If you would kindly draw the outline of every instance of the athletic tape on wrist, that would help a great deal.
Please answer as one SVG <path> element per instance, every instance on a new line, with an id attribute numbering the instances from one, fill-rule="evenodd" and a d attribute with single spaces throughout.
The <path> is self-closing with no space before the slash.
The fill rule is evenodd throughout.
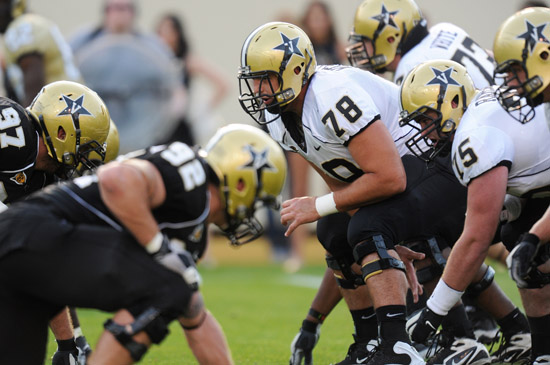
<path id="1" fill-rule="evenodd" d="M 441 279 L 440 279 L 430 298 L 428 299 L 427 304 L 430 310 L 439 315 L 443 316 L 447 315 L 449 310 L 460 300 L 464 292 L 462 291 L 458 291 L 450 287 Z"/>
<path id="2" fill-rule="evenodd" d="M 338 212 L 334 199 L 333 192 L 316 198 L 315 202 L 315 206 L 316 210 L 321 217 L 336 213 Z"/>
<path id="3" fill-rule="evenodd" d="M 145 245 L 145 248 L 148 253 L 151 254 L 158 252 L 161 247 L 163 239 L 163 234 L 159 231 L 151 240 L 150 242 Z"/>

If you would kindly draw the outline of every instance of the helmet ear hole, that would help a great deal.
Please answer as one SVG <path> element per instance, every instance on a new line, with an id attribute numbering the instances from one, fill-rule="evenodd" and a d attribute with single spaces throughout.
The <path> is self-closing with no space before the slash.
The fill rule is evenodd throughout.
<path id="1" fill-rule="evenodd" d="M 395 42 L 395 37 L 393 36 L 391 36 L 387 38 L 387 42 L 391 44 Z"/>
<path id="2" fill-rule="evenodd" d="M 59 126 L 57 133 L 57 137 L 59 140 L 63 141 L 65 140 L 67 136 L 66 132 L 63 127 Z"/>
<path id="3" fill-rule="evenodd" d="M 242 192 L 246 187 L 246 182 L 241 178 L 239 178 L 238 182 L 236 187 L 237 191 Z"/>
<path id="4" fill-rule="evenodd" d="M 451 106 L 454 110 L 455 109 L 458 107 L 459 103 L 459 95 L 457 95 L 459 94 L 455 95 L 451 102 Z"/>
<path id="5" fill-rule="evenodd" d="M 299 75 L 301 71 L 302 68 L 299 66 L 298 66 L 294 68 L 294 73 L 297 75 Z"/>
<path id="6" fill-rule="evenodd" d="M 548 51 L 543 51 L 540 55 L 540 56 L 543 60 L 547 60 L 549 55 Z"/>

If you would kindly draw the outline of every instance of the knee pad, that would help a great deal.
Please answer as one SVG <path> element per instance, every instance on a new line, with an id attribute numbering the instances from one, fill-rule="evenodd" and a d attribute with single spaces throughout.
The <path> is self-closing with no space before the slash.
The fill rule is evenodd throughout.
<path id="1" fill-rule="evenodd" d="M 432 260 L 432 265 L 416 270 L 417 279 L 420 284 L 424 284 L 440 277 L 446 264 L 446 260 L 443 256 L 435 238 L 433 237 L 426 240 L 411 242 L 406 244 L 408 248 L 414 251 L 423 253 Z"/>
<path id="2" fill-rule="evenodd" d="M 340 271 L 343 276 L 340 276 L 335 273 L 334 275 L 339 286 L 344 289 L 356 289 L 356 287 L 360 285 L 364 285 L 361 276 L 355 273 L 351 268 L 351 263 L 349 263 L 344 259 L 338 259 L 333 256 L 326 255 L 326 259 L 327 265 L 330 269 Z"/>
<path id="3" fill-rule="evenodd" d="M 495 270 L 489 265 L 482 279 L 476 283 L 472 283 L 467 287 L 466 292 L 469 296 L 476 297 L 491 285 L 494 279 Z"/>
<path id="4" fill-rule="evenodd" d="M 148 349 L 146 345 L 136 342 L 132 337 L 140 331 L 145 331 L 148 335 L 153 343 L 159 344 L 166 336 L 169 332 L 165 320 L 163 319 L 159 310 L 155 308 L 149 308 L 142 313 L 142 314 L 135 318 L 134 322 L 128 325 L 120 325 L 116 323 L 111 319 L 107 320 L 104 324 L 104 328 L 113 334 L 113 335 L 120 344 L 129 351 L 130 355 L 135 362 L 139 361 L 144 355 Z"/>
<path id="5" fill-rule="evenodd" d="M 378 253 L 379 259 L 370 262 L 362 266 L 362 278 L 365 283 L 368 278 L 381 273 L 383 270 L 390 269 L 397 269 L 405 272 L 405 267 L 402 261 L 389 255 L 386 245 L 382 236 L 380 235 L 375 235 L 367 240 L 363 241 L 356 245 L 353 251 L 355 261 L 361 265 L 363 258 L 374 252 Z"/>

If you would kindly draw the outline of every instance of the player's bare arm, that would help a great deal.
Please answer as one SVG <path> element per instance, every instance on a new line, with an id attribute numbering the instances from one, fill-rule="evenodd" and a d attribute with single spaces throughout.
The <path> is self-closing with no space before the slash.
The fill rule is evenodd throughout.
<path id="1" fill-rule="evenodd" d="M 157 223 L 150 209 L 157 207 L 164 201 L 166 193 L 162 178 L 157 169 L 149 162 L 142 160 L 128 160 L 123 162 L 115 162 L 101 167 L 98 172 L 99 187 L 102 199 L 110 210 L 132 233 L 140 244 L 147 245 L 159 230 Z M 133 189 L 128 189 L 129 185 Z"/>

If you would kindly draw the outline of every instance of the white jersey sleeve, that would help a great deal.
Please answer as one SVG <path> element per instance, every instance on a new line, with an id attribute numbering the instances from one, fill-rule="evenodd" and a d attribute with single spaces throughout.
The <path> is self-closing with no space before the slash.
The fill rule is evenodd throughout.
<path id="1" fill-rule="evenodd" d="M 514 154 L 514 145 L 510 137 L 501 130 L 490 126 L 479 126 L 474 133 L 456 133 L 452 148 L 452 155 L 453 169 L 456 176 L 463 185 L 467 186 L 472 180 L 495 167 L 500 165 L 511 166 Z"/>

